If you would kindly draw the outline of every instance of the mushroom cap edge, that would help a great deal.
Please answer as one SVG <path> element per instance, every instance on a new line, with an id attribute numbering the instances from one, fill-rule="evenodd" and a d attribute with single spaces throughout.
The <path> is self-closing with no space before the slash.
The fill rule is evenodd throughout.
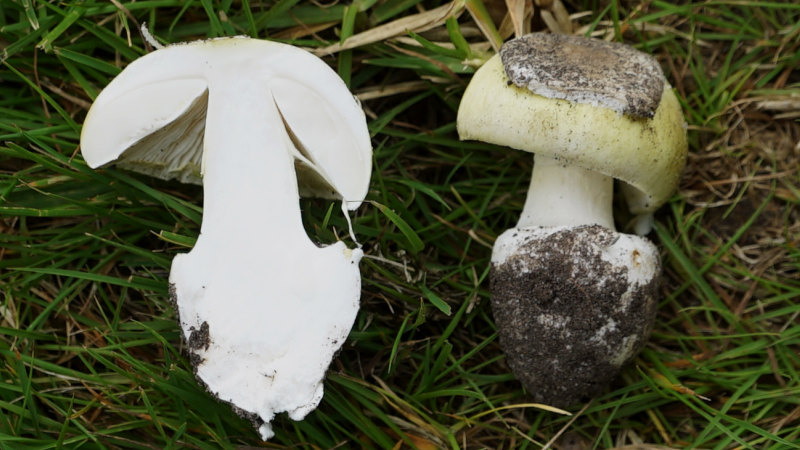
<path id="1" fill-rule="evenodd" d="M 209 91 L 209 80 L 202 68 L 207 64 L 201 58 L 205 51 L 221 54 L 242 51 L 250 54 L 241 60 L 256 60 L 261 56 L 293 59 L 293 64 L 272 64 L 269 68 L 287 82 L 274 84 L 282 89 L 288 84 L 296 93 L 298 85 L 306 86 L 314 98 L 328 100 L 324 109 L 318 104 L 301 103 L 314 115 L 309 121 L 320 118 L 327 111 L 329 120 L 341 125 L 333 129 L 338 133 L 347 132 L 349 146 L 339 146 L 336 157 L 326 156 L 332 143 L 328 139 L 326 148 L 314 141 L 305 149 L 313 164 L 300 160 L 297 167 L 302 195 L 346 199 L 349 209 L 356 209 L 366 195 L 370 183 L 372 147 L 364 113 L 358 102 L 335 71 L 313 54 L 291 45 L 239 36 L 174 44 L 147 54 L 130 63 L 98 96 L 87 114 L 81 134 L 81 152 L 88 165 L 94 168 L 116 162 L 125 168 L 164 179 L 177 178 L 184 182 L 201 183 L 202 138 L 197 139 L 194 148 L 182 148 L 187 154 L 177 158 L 179 166 L 172 166 L 150 160 L 148 155 L 141 161 L 123 162 L 128 151 L 155 134 L 183 120 L 206 105 L 202 99 Z M 299 135 L 299 140 L 309 135 L 310 126 L 301 124 L 291 131 Z M 175 142 L 183 136 L 160 136 L 160 142 L 179 147 Z M 275 99 L 286 105 L 287 94 L 283 92 Z M 147 114 L 130 113 L 146 110 Z M 271 65 L 268 60 L 262 66 Z"/>
<path id="2" fill-rule="evenodd" d="M 652 119 L 631 117 L 607 108 L 565 100 L 547 98 L 533 93 L 510 82 L 505 72 L 500 56 L 495 54 L 475 73 L 462 98 L 457 117 L 457 128 L 461 140 L 477 140 L 544 155 L 616 178 L 633 188 L 627 190 L 629 209 L 636 214 L 650 213 L 666 202 L 677 186 L 688 150 L 685 123 L 679 102 L 669 85 L 665 84 L 661 99 Z"/>

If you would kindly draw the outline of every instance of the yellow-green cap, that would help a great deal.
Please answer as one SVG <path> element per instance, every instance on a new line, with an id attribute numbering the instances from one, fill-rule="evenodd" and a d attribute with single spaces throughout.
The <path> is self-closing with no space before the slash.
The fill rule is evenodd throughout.
<path id="1" fill-rule="evenodd" d="M 686 127 L 680 104 L 653 58 L 628 46 L 580 37 L 535 33 L 509 42 L 477 71 L 465 92 L 458 111 L 457 128 L 462 140 L 477 140 L 543 155 L 624 181 L 629 210 L 636 214 L 652 212 L 665 202 L 676 188 L 687 156 Z"/>

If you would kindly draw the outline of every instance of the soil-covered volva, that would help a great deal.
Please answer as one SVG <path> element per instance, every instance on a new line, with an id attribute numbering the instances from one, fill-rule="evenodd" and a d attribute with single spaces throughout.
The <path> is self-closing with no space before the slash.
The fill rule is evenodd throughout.
<path id="1" fill-rule="evenodd" d="M 613 264 L 601 255 L 619 239 L 619 234 L 597 225 L 562 230 L 524 240 L 516 251 L 502 263 L 493 265 L 491 272 L 492 310 L 498 327 L 500 341 L 512 370 L 536 401 L 560 407 L 567 407 L 595 395 L 617 375 L 620 367 L 632 359 L 645 343 L 655 317 L 658 277 L 642 282 L 629 282 L 629 266 Z"/>

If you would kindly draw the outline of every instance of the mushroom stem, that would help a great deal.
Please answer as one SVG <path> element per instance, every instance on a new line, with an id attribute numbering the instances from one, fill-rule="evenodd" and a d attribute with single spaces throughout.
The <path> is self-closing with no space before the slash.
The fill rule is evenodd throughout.
<path id="1" fill-rule="evenodd" d="M 534 167 L 526 200 L 517 228 L 537 227 L 574 226 L 597 224 L 615 231 L 612 206 L 613 194 L 613 178 L 575 166 L 566 164 L 558 160 L 543 155 L 534 155 Z"/>
<path id="2" fill-rule="evenodd" d="M 184 334 L 190 348 L 197 375 L 217 397 L 232 404 L 257 423 L 263 440 L 274 435 L 269 423 L 276 412 L 287 411 L 292 419 L 300 420 L 320 402 L 323 390 L 322 380 L 334 354 L 348 334 L 357 313 L 360 288 L 359 261 L 363 254 L 360 249 L 349 249 L 341 242 L 318 248 L 304 232 L 294 162 L 294 146 L 270 92 L 257 86 L 258 78 L 239 76 L 234 81 L 210 80 L 216 89 L 210 91 L 203 154 L 204 212 L 200 235 L 192 251 L 174 258 L 170 277 Z"/>
<path id="3" fill-rule="evenodd" d="M 238 235 L 236 242 L 246 242 L 241 237 L 246 236 L 273 235 L 274 246 L 289 241 L 293 247 L 300 242 L 309 246 L 315 246 L 305 234 L 300 211 L 298 185 L 294 167 L 293 146 L 284 126 L 277 107 L 268 92 L 256 85 L 259 80 L 249 81 L 242 76 L 235 83 L 218 83 L 209 98 L 203 156 L 204 212 L 200 238 L 210 239 L 213 232 L 215 239 L 230 240 L 234 234 Z M 248 247 L 252 247 L 252 243 L 244 243 Z"/>

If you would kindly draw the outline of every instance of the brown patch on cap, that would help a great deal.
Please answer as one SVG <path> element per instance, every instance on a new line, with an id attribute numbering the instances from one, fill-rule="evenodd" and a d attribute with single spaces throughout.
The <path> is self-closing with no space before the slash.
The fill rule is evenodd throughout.
<path id="1" fill-rule="evenodd" d="M 560 230 L 548 235 L 525 240 L 505 262 L 493 265 L 490 273 L 492 309 L 499 333 L 500 341 L 512 370 L 536 401 L 559 407 L 567 407 L 587 399 L 600 391 L 618 374 L 620 367 L 633 358 L 645 343 L 655 319 L 658 277 L 641 284 L 628 282 L 628 267 L 613 265 L 601 257 L 602 251 L 619 239 L 617 233 L 597 225 Z"/>
<path id="2" fill-rule="evenodd" d="M 654 58 L 627 45 L 570 35 L 534 33 L 506 42 L 499 51 L 506 75 L 513 84 L 530 90 L 537 95 L 606 107 L 626 115 L 643 118 L 653 118 L 664 89 L 665 79 L 659 64 Z"/>

